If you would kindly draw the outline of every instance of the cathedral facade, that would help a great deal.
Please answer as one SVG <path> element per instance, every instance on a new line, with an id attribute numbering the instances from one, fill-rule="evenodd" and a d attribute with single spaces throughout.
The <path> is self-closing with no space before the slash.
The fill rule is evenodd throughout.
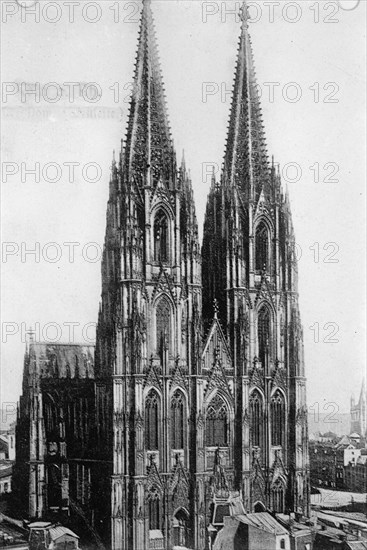
<path id="1" fill-rule="evenodd" d="M 169 126 L 150 1 L 144 0 L 127 133 L 118 158 L 113 160 L 107 211 L 107 223 L 102 268 L 102 289 L 94 361 L 88 370 L 89 350 L 64 350 L 61 345 L 52 351 L 46 344 L 39 359 L 33 358 L 38 344 L 29 344 L 18 423 L 18 440 L 23 442 L 22 458 L 30 489 L 24 506 L 32 517 L 49 517 L 51 507 L 81 515 L 98 544 L 116 550 L 183 547 L 206 550 L 232 508 L 244 513 L 256 511 L 309 513 L 309 478 L 303 337 L 298 305 L 297 266 L 294 251 L 295 240 L 288 197 L 283 193 L 279 174 L 268 158 L 250 40 L 244 8 L 224 163 L 219 182 L 213 174 L 207 205 L 202 248 L 199 241 L 192 185 L 184 158 L 178 166 Z M 38 477 L 31 473 L 28 456 L 37 453 L 32 463 Z M 30 440 L 36 437 L 43 442 L 38 450 Z M 77 423 L 80 443 L 73 441 Z M 75 388 L 71 393 L 63 391 L 64 386 Z M 53 491 L 45 489 L 55 480 Z M 40 365 L 30 373 L 29 365 Z"/>

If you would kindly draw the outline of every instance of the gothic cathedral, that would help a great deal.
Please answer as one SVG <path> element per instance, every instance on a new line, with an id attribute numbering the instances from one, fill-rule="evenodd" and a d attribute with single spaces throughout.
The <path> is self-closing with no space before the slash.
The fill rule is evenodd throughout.
<path id="1" fill-rule="evenodd" d="M 175 546 L 206 550 L 226 515 L 260 511 L 309 513 L 309 482 L 307 418 L 302 330 L 298 305 L 297 266 L 294 251 L 295 240 L 288 197 L 283 192 L 278 171 L 268 158 L 247 19 L 243 16 L 224 161 L 219 182 L 213 174 L 206 210 L 203 244 L 200 248 L 192 185 L 184 158 L 178 167 L 169 127 L 150 0 L 144 0 L 127 133 L 118 159 L 113 160 L 107 211 L 107 224 L 102 265 L 102 296 L 99 312 L 93 373 L 86 375 L 88 387 L 94 378 L 94 406 L 89 388 L 85 398 L 91 427 L 82 440 L 87 447 L 75 483 L 75 499 L 64 483 L 64 506 L 82 507 L 78 494 L 86 498 L 85 515 L 102 541 L 113 550 L 170 549 Z M 55 431 L 54 456 L 64 448 L 62 463 L 67 464 L 67 446 L 60 447 L 72 429 L 66 405 L 62 417 L 67 435 Z M 42 479 L 47 483 L 47 463 Z"/>
<path id="2" fill-rule="evenodd" d="M 112 549 L 149 548 L 149 540 L 163 532 L 168 548 L 171 544 L 205 549 L 209 524 L 215 524 L 214 507 L 240 497 L 246 510 L 308 511 L 307 428 L 302 336 L 297 295 L 297 268 L 294 256 L 294 237 L 289 202 L 282 192 L 280 178 L 273 166 L 269 167 L 247 22 L 243 20 L 223 172 L 219 183 L 213 178 L 207 205 L 202 253 L 200 249 L 191 181 L 184 160 L 178 169 L 168 122 L 150 3 L 144 2 L 127 136 L 118 163 L 113 163 L 108 206 L 103 272 L 102 302 L 99 317 L 96 356 L 97 425 L 100 432 L 99 448 L 112 460 L 111 487 Z"/>

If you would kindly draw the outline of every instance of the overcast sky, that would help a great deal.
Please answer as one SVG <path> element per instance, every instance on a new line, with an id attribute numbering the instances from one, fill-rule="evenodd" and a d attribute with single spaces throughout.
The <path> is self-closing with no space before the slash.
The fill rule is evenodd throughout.
<path id="1" fill-rule="evenodd" d="M 3 110 L 2 243 L 2 401 L 15 402 L 20 396 L 24 349 L 24 327 L 39 327 L 42 338 L 68 340 L 70 323 L 77 323 L 74 341 L 90 341 L 97 316 L 100 288 L 99 248 L 103 244 L 110 163 L 113 149 L 117 149 L 125 128 L 138 31 L 138 3 L 100 1 L 100 13 L 93 2 L 75 2 L 73 8 L 63 2 L 40 2 L 39 20 L 12 1 L 3 1 L 2 50 L 3 79 L 6 83 Z M 274 155 L 288 183 L 299 254 L 300 302 L 304 333 L 309 406 L 335 403 L 334 410 L 348 411 L 351 392 L 358 395 L 365 366 L 365 96 L 365 39 L 366 1 L 361 1 L 355 10 L 338 10 L 336 2 L 297 2 L 250 3 L 250 24 L 269 152 Z M 209 182 L 203 173 L 203 163 L 220 165 L 223 157 L 226 132 L 240 24 L 229 11 L 239 7 L 239 2 L 216 2 L 152 0 L 173 137 L 180 157 L 184 147 L 187 165 L 191 168 L 201 234 Z M 95 86 L 84 87 L 84 97 L 75 89 L 75 102 L 71 103 L 69 82 L 98 84 L 102 96 L 92 103 Z M 21 94 L 38 82 L 40 97 Z M 34 168 L 37 161 L 41 173 L 39 182 L 25 170 Z M 25 250 L 39 248 L 39 257 L 25 254 Z M 50 83 L 57 83 L 63 91 L 63 97 L 52 103 L 60 90 Z M 73 183 L 71 164 L 76 163 Z M 346 8 L 358 3 L 347 0 Z"/>

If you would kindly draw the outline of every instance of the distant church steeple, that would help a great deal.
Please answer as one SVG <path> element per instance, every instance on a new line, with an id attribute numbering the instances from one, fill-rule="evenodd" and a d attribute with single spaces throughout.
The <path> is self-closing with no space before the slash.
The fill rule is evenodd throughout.
<path id="1" fill-rule="evenodd" d="M 351 397 L 351 406 L 350 410 L 351 420 L 351 433 L 356 433 L 363 437 L 367 437 L 367 397 L 365 383 L 365 378 L 363 378 L 359 398 L 357 403 L 353 394 Z"/>

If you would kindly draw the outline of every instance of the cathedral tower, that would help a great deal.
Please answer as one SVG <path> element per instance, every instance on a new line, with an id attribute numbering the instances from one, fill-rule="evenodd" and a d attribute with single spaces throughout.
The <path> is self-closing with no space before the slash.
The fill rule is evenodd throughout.
<path id="1" fill-rule="evenodd" d="M 203 260 L 203 311 L 204 325 L 209 328 L 214 311 L 213 302 L 218 303 L 218 322 L 222 328 L 231 351 L 232 369 L 234 432 L 229 442 L 229 453 L 233 454 L 234 488 L 242 492 L 246 509 L 256 511 L 269 509 L 278 513 L 291 510 L 307 513 L 309 504 L 308 487 L 307 416 L 303 354 L 303 338 L 298 305 L 297 270 L 295 255 L 295 240 L 288 197 L 282 191 L 280 177 L 274 165 L 269 163 L 255 73 L 252 49 L 248 29 L 246 4 L 242 11 L 242 23 L 224 163 L 220 182 L 212 181 L 207 206 L 202 254 Z"/>
<path id="2" fill-rule="evenodd" d="M 189 544 L 189 522 L 192 515 L 189 477 L 190 449 L 191 380 L 195 377 L 200 350 L 201 324 L 201 264 L 197 225 L 190 176 L 183 159 L 179 169 L 170 132 L 150 1 L 144 0 L 126 140 L 122 144 L 119 160 L 113 160 L 107 215 L 107 225 L 102 268 L 102 298 L 99 315 L 96 352 L 96 377 L 97 427 L 99 435 L 99 458 L 106 466 L 98 484 L 97 499 L 107 495 L 104 505 L 99 504 L 96 521 L 104 525 L 106 534 L 111 527 L 111 546 L 113 550 L 149 548 L 153 543 L 158 548 Z"/>

